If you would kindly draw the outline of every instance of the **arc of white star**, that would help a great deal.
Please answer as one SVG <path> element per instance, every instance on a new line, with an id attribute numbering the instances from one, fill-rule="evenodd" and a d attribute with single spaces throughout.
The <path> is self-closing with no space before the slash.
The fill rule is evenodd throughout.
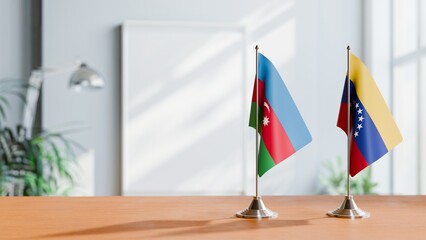
<path id="1" fill-rule="evenodd" d="M 359 132 L 357 131 L 355 131 L 354 135 L 356 138 L 359 134 Z"/>
<path id="2" fill-rule="evenodd" d="M 358 108 L 359 108 L 359 103 L 356 103 L 355 107 Z"/>
<path id="3" fill-rule="evenodd" d="M 359 108 L 361 109 L 358 109 L 357 113 L 360 114 L 362 114 L 363 110 L 364 109 Z"/>
<path id="4" fill-rule="evenodd" d="M 269 119 L 266 115 L 263 119 L 263 126 L 268 126 L 269 122 Z"/>
<path id="5" fill-rule="evenodd" d="M 357 124 L 357 129 L 361 130 L 359 129 L 363 128 L 362 124 Z"/>
<path id="6" fill-rule="evenodd" d="M 365 117 L 362 116 L 358 117 L 358 121 L 363 122 L 364 118 Z"/>

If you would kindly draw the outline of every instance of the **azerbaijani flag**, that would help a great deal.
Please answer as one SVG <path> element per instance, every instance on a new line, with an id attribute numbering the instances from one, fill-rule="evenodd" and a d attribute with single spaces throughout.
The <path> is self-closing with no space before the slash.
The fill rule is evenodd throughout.
<path id="1" fill-rule="evenodd" d="M 354 176 L 366 167 L 380 158 L 402 141 L 402 137 L 398 128 L 377 86 L 367 68 L 360 59 L 357 58 L 354 54 L 350 53 L 350 71 L 349 75 L 350 79 L 350 116 L 351 126 L 350 133 L 350 175 Z M 348 110 L 347 87 L 347 76 L 342 98 L 337 124 L 338 127 L 348 134 L 347 123 Z"/>
<path id="2" fill-rule="evenodd" d="M 290 156 L 313 140 L 288 90 L 275 67 L 266 57 L 259 53 L 258 56 L 258 81 L 259 86 L 258 95 L 259 102 L 256 101 L 256 80 L 253 93 L 250 117 L 249 126 L 256 128 L 256 104 L 258 104 L 259 122 L 259 132 L 261 139 L 259 148 L 258 169 L 259 176 L 261 176 L 274 166 Z"/>

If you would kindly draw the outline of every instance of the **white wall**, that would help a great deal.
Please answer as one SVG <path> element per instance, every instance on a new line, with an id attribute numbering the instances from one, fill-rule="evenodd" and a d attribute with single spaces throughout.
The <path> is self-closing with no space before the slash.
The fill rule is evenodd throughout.
<path id="1" fill-rule="evenodd" d="M 425 109 L 426 99 L 423 94 L 426 89 L 426 85 L 424 84 L 426 67 L 423 60 L 425 56 L 423 51 L 424 45 L 424 25 L 420 17 L 425 10 L 423 1 L 396 1 L 379 0 L 367 2 L 365 6 L 366 12 L 366 27 L 365 32 L 366 40 L 365 44 L 367 64 L 394 117 L 403 137 L 403 141 L 382 159 L 373 165 L 374 179 L 379 183 L 378 192 L 383 194 L 409 195 L 426 193 L 426 180 L 425 176 L 426 166 L 423 162 L 426 146 L 424 121 L 426 113 Z M 417 8 L 417 3 L 424 7 Z M 405 52 L 401 55 L 401 48 Z"/>
<path id="2" fill-rule="evenodd" d="M 335 160 L 338 155 L 344 160 L 344 164 L 346 164 L 346 136 L 342 130 L 336 127 L 338 112 L 342 95 L 345 76 L 346 74 L 346 47 L 350 45 L 351 51 L 362 59 L 363 53 L 363 1 L 344 1 L 326 0 L 319 3 L 319 9 L 317 39 L 317 71 L 315 75 L 317 79 L 317 112 L 316 119 L 312 119 L 318 130 L 317 137 L 317 159 L 321 161 Z"/>
<path id="3" fill-rule="evenodd" d="M 129 0 L 118 1 L 110 0 L 44 0 L 43 5 L 43 62 L 45 66 L 57 66 L 71 63 L 76 56 L 80 56 L 103 74 L 106 80 L 106 88 L 98 92 L 84 92 L 77 94 L 66 90 L 67 82 L 66 74 L 54 77 L 44 83 L 43 107 L 43 123 L 46 128 L 76 120 L 80 121 L 89 126 L 88 130 L 75 134 L 74 138 L 88 148 L 95 159 L 94 183 L 96 195 L 114 195 L 120 193 L 120 100 L 121 62 L 120 25 L 126 20 L 181 21 L 241 24 L 247 27 L 249 39 L 248 46 L 253 49 L 255 44 L 259 44 L 263 53 L 271 59 L 281 73 L 313 136 L 313 142 L 261 178 L 261 194 L 314 194 L 317 188 L 321 161 L 345 155 L 345 135 L 335 127 L 344 79 L 346 62 L 346 47 L 349 43 L 354 51 L 362 56 L 362 1 L 317 0 L 247 1 L 199 1 L 193 0 L 175 1 L 169 0 L 151 1 Z M 253 63 L 254 55 L 247 58 L 248 63 Z M 252 181 L 247 188 L 253 188 Z M 252 81 L 253 77 L 249 77 L 248 81 Z M 254 76 L 254 70 L 250 76 Z"/>
<path id="4" fill-rule="evenodd" d="M 0 79 L 5 78 L 9 78 L 26 80 L 29 76 L 31 69 L 31 39 L 30 4 L 30 0 L 0 0 Z M 22 103 L 15 98 L 11 98 L 11 108 L 8 115 L 7 125 L 14 128 L 15 124 L 20 123 L 22 112 Z"/>
<path id="5" fill-rule="evenodd" d="M 391 56 L 391 29 L 390 24 L 391 2 L 386 0 L 379 0 L 366 2 L 365 8 L 366 12 L 365 17 L 365 54 L 365 62 L 369 68 L 378 86 L 380 91 L 388 105 L 390 108 L 391 96 L 391 66 L 390 62 Z M 393 183 L 394 179 L 391 173 L 392 172 L 391 163 L 391 155 L 394 152 L 387 154 L 380 160 L 373 164 L 374 180 L 379 183 L 377 190 L 380 194 L 393 194 Z"/>

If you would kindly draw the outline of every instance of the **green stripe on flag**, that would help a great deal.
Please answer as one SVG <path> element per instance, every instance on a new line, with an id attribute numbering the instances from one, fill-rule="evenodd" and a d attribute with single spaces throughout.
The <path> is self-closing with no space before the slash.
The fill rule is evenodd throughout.
<path id="1" fill-rule="evenodd" d="M 258 173 L 260 177 L 270 169 L 276 165 L 271 156 L 266 148 L 265 144 L 264 143 L 262 139 L 260 143 L 260 144 L 258 164 Z"/>
<path id="2" fill-rule="evenodd" d="M 251 107 L 249 123 L 249 126 L 255 128 L 256 124 L 256 102 L 252 102 Z M 259 132 L 260 134 L 262 127 L 263 109 L 263 107 L 258 109 L 259 115 L 258 123 L 259 127 L 258 126 Z"/>

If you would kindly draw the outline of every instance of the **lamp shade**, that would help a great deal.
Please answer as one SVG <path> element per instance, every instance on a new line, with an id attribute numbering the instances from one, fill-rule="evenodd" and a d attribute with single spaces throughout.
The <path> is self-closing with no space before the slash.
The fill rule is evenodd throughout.
<path id="1" fill-rule="evenodd" d="M 97 89 L 101 89 L 104 85 L 104 81 L 102 77 L 98 72 L 93 69 L 89 67 L 84 63 L 82 63 L 78 68 L 78 69 L 74 71 L 70 79 L 69 86 L 71 88 L 78 90 L 82 88 Z"/>

